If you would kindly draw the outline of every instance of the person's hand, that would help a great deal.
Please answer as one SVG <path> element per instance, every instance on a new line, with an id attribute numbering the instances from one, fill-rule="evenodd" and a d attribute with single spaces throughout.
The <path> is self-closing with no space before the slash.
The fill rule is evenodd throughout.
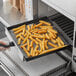
<path id="1" fill-rule="evenodd" d="M 0 51 L 8 49 L 9 48 L 5 48 L 0 46 Z M 6 45 L 8 45 L 2 41 L 0 41 L 1 44 Z"/>

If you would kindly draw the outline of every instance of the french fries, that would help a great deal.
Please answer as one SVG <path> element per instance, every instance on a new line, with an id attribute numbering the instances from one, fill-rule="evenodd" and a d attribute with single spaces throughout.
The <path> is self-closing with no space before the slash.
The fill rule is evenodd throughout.
<path id="1" fill-rule="evenodd" d="M 23 40 L 25 39 L 21 36 L 20 35 L 21 40 Z"/>
<path id="2" fill-rule="evenodd" d="M 28 47 L 27 45 L 27 50 L 30 51 L 30 44 L 29 39 L 27 39 L 27 43 Z"/>
<path id="3" fill-rule="evenodd" d="M 46 50 L 41 53 L 40 54 L 40 55 L 51 52 L 62 48 L 67 46 L 68 45 L 63 45 L 65 46 L 62 46 L 50 49 Z"/>
<path id="4" fill-rule="evenodd" d="M 23 45 L 21 45 L 21 49 L 22 48 L 27 46 L 27 43 Z"/>
<path id="5" fill-rule="evenodd" d="M 53 28 L 52 26 L 38 26 L 42 29 L 48 29 L 46 30 L 50 29 L 54 29 Z"/>
<path id="6" fill-rule="evenodd" d="M 28 37 L 28 34 L 27 36 L 22 43 L 23 44 L 27 41 Z"/>
<path id="7" fill-rule="evenodd" d="M 33 43 L 35 42 L 31 41 L 30 47 L 33 47 Z"/>
<path id="8" fill-rule="evenodd" d="M 51 25 L 51 23 L 41 20 L 40 19 L 39 24 L 32 24 L 31 26 L 27 25 L 28 26 L 24 25 L 17 28 L 13 29 L 14 35 L 15 33 L 17 40 L 18 38 L 18 45 L 20 45 L 20 46 L 24 51 L 28 57 L 28 58 L 31 57 L 37 56 L 40 55 L 51 52 L 56 50 L 67 46 L 68 45 L 65 45 L 61 38 L 58 36 L 58 32 L 56 30 L 55 31 Z M 52 47 L 49 47 L 50 46 Z"/>
<path id="9" fill-rule="evenodd" d="M 29 38 L 34 42 L 37 44 L 38 44 L 38 42 L 30 36 Z"/>
<path id="10" fill-rule="evenodd" d="M 35 28 L 40 26 L 44 23 L 40 23 L 36 25 L 33 27 Z"/>
<path id="11" fill-rule="evenodd" d="M 48 49 L 48 45 L 47 44 L 48 40 L 46 40 L 45 43 L 45 48 Z"/>
<path id="12" fill-rule="evenodd" d="M 21 34 L 25 35 L 26 29 L 26 24 L 23 29 L 23 33 Z"/>
<path id="13" fill-rule="evenodd" d="M 22 44 L 21 43 L 21 38 L 19 38 L 18 41 L 18 45 Z"/>
<path id="14" fill-rule="evenodd" d="M 42 38 L 43 40 L 44 36 L 32 35 L 30 35 L 34 38 Z"/>
<path id="15" fill-rule="evenodd" d="M 36 44 L 35 51 L 37 51 L 39 47 L 38 44 L 37 46 Z"/>
<path id="16" fill-rule="evenodd" d="M 41 42 L 41 40 L 37 38 L 35 39 L 39 42 Z"/>
<path id="17" fill-rule="evenodd" d="M 45 49 L 45 39 L 43 39 L 42 43 L 42 47 L 44 51 Z"/>
<path id="18" fill-rule="evenodd" d="M 29 58 L 30 57 L 31 57 L 30 53 L 27 51 L 25 47 L 23 47 L 23 49 Z"/>
<path id="19" fill-rule="evenodd" d="M 50 39 L 49 35 L 46 33 L 45 35 L 47 39 Z"/>
<path id="20" fill-rule="evenodd" d="M 17 34 L 23 31 L 23 29 L 19 29 L 18 31 L 14 32 L 14 34 Z"/>
<path id="21" fill-rule="evenodd" d="M 47 29 L 51 32 L 57 34 L 58 32 L 53 29 Z"/>
<path id="22" fill-rule="evenodd" d="M 33 30 L 33 23 L 31 26 L 31 30 Z"/>
<path id="23" fill-rule="evenodd" d="M 48 42 L 49 45 L 55 48 L 58 46 L 56 45 L 55 45 L 50 42 Z"/>
<path id="24" fill-rule="evenodd" d="M 20 32 L 17 36 L 16 34 L 16 38 L 18 38 L 23 34 L 21 33 Z"/>
<path id="25" fill-rule="evenodd" d="M 31 56 L 33 56 L 33 54 L 34 48 L 32 46 L 31 51 Z"/>
<path id="26" fill-rule="evenodd" d="M 23 25 L 17 28 L 13 29 L 13 31 L 15 31 L 25 28 L 25 25 Z"/>
<path id="27" fill-rule="evenodd" d="M 39 34 L 46 33 L 47 33 L 47 30 L 43 29 L 38 31 Z"/>
<path id="28" fill-rule="evenodd" d="M 62 46 L 63 44 L 64 46 L 64 43 L 59 36 L 58 39 Z"/>
<path id="29" fill-rule="evenodd" d="M 56 44 L 57 42 L 55 39 L 51 38 L 50 39 L 51 41 Z"/>
<path id="30" fill-rule="evenodd" d="M 31 30 L 29 25 L 27 25 L 28 31 L 30 31 Z"/>
<path id="31" fill-rule="evenodd" d="M 28 33 L 24 34 L 24 37 L 28 36 L 27 35 L 27 34 Z"/>
<path id="32" fill-rule="evenodd" d="M 50 26 L 52 25 L 48 22 L 41 20 L 39 22 L 49 26 Z"/>
<path id="33" fill-rule="evenodd" d="M 53 32 L 48 31 L 50 36 L 54 39 L 57 37 L 52 33 Z"/>

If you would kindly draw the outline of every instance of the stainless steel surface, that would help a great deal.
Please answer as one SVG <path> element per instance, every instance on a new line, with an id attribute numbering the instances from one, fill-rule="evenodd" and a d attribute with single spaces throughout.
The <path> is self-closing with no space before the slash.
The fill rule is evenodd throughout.
<path id="1" fill-rule="evenodd" d="M 3 64 L 0 60 L 0 69 L 1 67 L 0 75 L 3 76 L 14 76 L 14 74 L 4 65 L 6 64 Z"/>
<path id="2" fill-rule="evenodd" d="M 3 52 L 0 52 L 0 60 L 7 66 L 10 71 L 12 71 L 12 73 L 16 76 L 29 76 L 27 75 L 32 76 L 39 76 L 45 73 L 53 70 L 54 69 L 66 64 L 66 61 L 61 58 L 61 57 L 56 54 L 52 54 L 47 56 L 36 59 L 29 62 L 23 61 L 25 62 L 21 61 L 21 60 L 18 55 L 18 52 L 16 47 L 13 47 L 8 50 Z M 7 3 L 9 2 L 5 2 L 4 4 L 4 6 L 0 0 L 0 10 L 1 8 L 0 12 L 1 20 L 5 19 L 4 20 L 6 21 L 2 21 L 6 24 L 5 25 L 9 26 L 14 25 L 18 23 L 20 23 L 25 21 L 28 20 L 24 18 L 26 17 L 23 17 L 20 13 L 20 12 L 13 8 L 12 8 L 10 4 Z M 1 39 L 4 41 L 7 42 L 9 41 L 8 38 L 3 38 L 5 39 Z M 9 6 L 10 5 L 10 8 Z M 6 9 L 7 8 L 9 9 Z"/>
<path id="3" fill-rule="evenodd" d="M 7 55 L 6 53 L 5 54 L 5 51 L 1 52 L 0 53 L 0 59 L 2 63 L 0 64 L 4 64 L 7 68 L 8 66 L 9 71 L 10 71 L 16 76 L 28 76 L 26 72 L 23 71 L 25 70 L 22 70 L 19 66 L 15 64 L 13 60 L 11 60 L 12 59 L 8 56 Z M 14 58 L 15 54 L 14 56 L 16 50 L 15 49 L 13 46 L 12 48 L 10 48 L 6 51 L 7 53 L 8 51 L 10 55 L 10 51 L 11 52 L 14 52 L 12 53 L 11 54 L 10 56 L 15 59 L 14 60 L 16 59 Z M 5 38 L 4 38 L 0 41 L 5 41 L 7 44 L 9 41 L 7 37 Z M 4 66 L 4 68 L 5 68 L 5 67 Z M 7 71 L 7 70 L 6 69 L 6 71 Z M 14 49 L 13 49 L 13 48 L 14 48 Z M 12 50 L 11 50 L 11 49 L 12 49 Z"/>
<path id="4" fill-rule="evenodd" d="M 30 76 L 39 76 L 43 74 L 56 68 L 62 65 L 66 64 L 66 62 L 56 54 L 52 54 L 47 56 L 36 59 L 28 62 L 24 61 L 25 62 L 21 61 L 21 60 L 18 55 L 17 53 L 18 53 L 17 49 L 18 48 L 14 47 L 10 49 L 5 52 L 1 52 L 0 54 L 0 58 L 4 64 L 5 62 L 7 66 L 16 76 L 20 73 L 20 76 L 25 76 L 23 75 L 25 73 L 26 75 L 26 73 Z M 7 38 L 5 38 L 1 40 L 5 41 L 9 41 L 8 40 Z M 20 72 L 19 73 L 20 69 L 23 73 L 23 74 Z M 17 70 L 14 70 L 15 69 Z"/>
<path id="5" fill-rule="evenodd" d="M 47 5 L 40 0 L 38 0 L 38 17 L 51 16 L 59 12 L 56 11 L 56 10 L 51 7 L 47 7 L 49 6 Z M 48 2 L 48 1 L 47 0 L 47 2 Z"/>
<path id="6" fill-rule="evenodd" d="M 11 0 L 3 0 L 3 3 L 2 0 L 0 0 L 0 17 L 4 19 L 7 23 L 9 23 L 10 26 L 16 24 L 26 21 L 26 19 L 17 9 L 12 7 L 9 2 Z"/>
<path id="7" fill-rule="evenodd" d="M 38 18 L 38 13 L 39 9 L 38 8 L 38 1 L 40 0 L 33 0 L 33 9 L 32 7 L 33 11 L 33 15 L 34 19 Z"/>
<path id="8" fill-rule="evenodd" d="M 61 0 L 47 0 L 49 1 L 45 0 L 42 0 L 44 3 L 53 8 L 62 14 L 66 16 L 72 20 L 75 21 L 76 15 L 76 8 L 75 10 L 76 4 L 76 0 L 65 0 L 67 1 Z"/>
<path id="9" fill-rule="evenodd" d="M 3 69 L 0 71 L 0 75 L 3 76 L 9 76 Z"/>
<path id="10" fill-rule="evenodd" d="M 26 9 L 25 7 L 25 12 L 27 20 L 32 20 L 38 17 L 38 0 L 25 0 L 25 5 Z"/>
<path id="11" fill-rule="evenodd" d="M 76 46 L 75 48 L 76 43 L 75 45 L 76 37 L 75 38 L 76 34 L 76 23 L 75 21 L 74 32 L 73 43 L 73 47 L 72 60 L 72 69 L 75 73 L 76 71 L 76 63 L 73 59 L 73 56 L 76 56 Z"/>

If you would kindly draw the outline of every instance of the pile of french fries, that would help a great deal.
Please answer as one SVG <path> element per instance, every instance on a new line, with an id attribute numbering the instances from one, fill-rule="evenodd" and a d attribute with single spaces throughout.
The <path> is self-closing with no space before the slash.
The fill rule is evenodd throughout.
<path id="1" fill-rule="evenodd" d="M 51 51 L 55 51 L 56 50 L 64 47 L 68 45 L 65 45 L 64 43 L 58 35 L 58 32 L 56 30 L 55 31 L 51 25 L 51 23 L 41 20 L 40 19 L 39 24 L 31 24 L 31 26 L 27 25 L 23 25 L 19 27 L 13 29 L 14 35 L 15 33 L 17 40 L 18 38 L 18 45 L 20 45 L 20 47 L 24 50 L 28 57 L 32 57 L 40 55 L 51 52 Z M 51 46 L 51 48 L 48 47 Z"/>

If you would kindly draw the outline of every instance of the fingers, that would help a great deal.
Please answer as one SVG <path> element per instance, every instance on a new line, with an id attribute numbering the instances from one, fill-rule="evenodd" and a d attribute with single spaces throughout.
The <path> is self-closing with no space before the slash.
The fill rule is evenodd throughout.
<path id="1" fill-rule="evenodd" d="M 10 47 L 6 48 L 5 48 L 1 46 L 0 49 L 0 51 L 8 49 Z M 0 41 L 1 44 L 6 45 L 8 45 L 2 41 Z"/>
<path id="2" fill-rule="evenodd" d="M 0 43 L 4 44 L 5 45 L 7 44 L 2 41 L 0 41 Z"/>

